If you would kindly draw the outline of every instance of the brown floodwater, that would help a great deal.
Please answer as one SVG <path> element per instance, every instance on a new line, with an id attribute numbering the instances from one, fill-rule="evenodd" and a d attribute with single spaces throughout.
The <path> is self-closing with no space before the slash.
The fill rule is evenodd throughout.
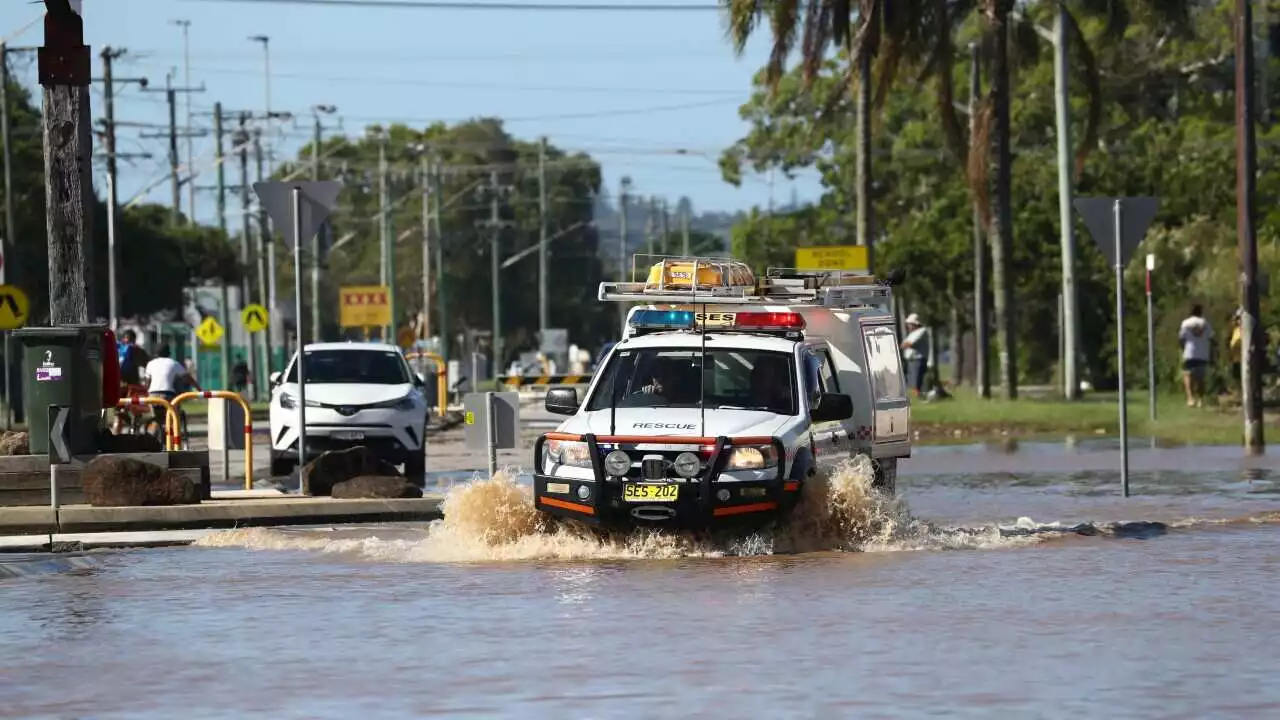
<path id="1" fill-rule="evenodd" d="M 869 492 L 865 467 L 847 464 L 808 489 L 803 511 L 787 527 L 746 537 L 709 541 L 652 533 L 604 538 L 540 521 L 530 510 L 526 485 L 510 477 L 468 482 L 453 474 L 436 478 L 449 489 L 445 521 L 435 524 L 226 531 L 184 548 L 0 557 L 0 717 L 186 718 L 615 717 L 1072 717 L 1102 715 L 1127 718 L 1280 717 L 1275 624 L 1280 600 L 1280 457 L 1243 458 L 1235 448 L 1134 449 L 1131 498 L 1121 498 L 1113 443 L 1029 443 L 923 448 L 902 466 L 897 503 Z"/>

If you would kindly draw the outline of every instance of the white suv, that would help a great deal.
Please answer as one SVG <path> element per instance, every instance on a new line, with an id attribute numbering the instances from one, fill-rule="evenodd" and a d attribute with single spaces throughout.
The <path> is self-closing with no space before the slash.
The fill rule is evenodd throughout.
<path id="1" fill-rule="evenodd" d="M 308 460 L 323 452 L 363 445 L 392 464 L 403 465 L 406 478 L 421 483 L 425 474 L 425 435 L 429 405 L 424 393 L 425 381 L 409 367 L 398 347 L 385 343 L 315 343 L 305 346 L 306 446 Z M 293 356 L 284 374 L 273 373 L 270 380 L 273 386 L 269 412 L 271 439 L 271 471 L 273 476 L 288 475 L 297 464 L 298 416 L 297 354 Z"/>

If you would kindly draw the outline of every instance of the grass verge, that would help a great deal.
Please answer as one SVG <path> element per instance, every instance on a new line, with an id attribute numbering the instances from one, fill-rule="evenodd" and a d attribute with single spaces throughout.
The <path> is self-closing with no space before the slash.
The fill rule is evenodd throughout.
<path id="1" fill-rule="evenodd" d="M 1029 398 L 1010 401 L 994 398 L 985 400 L 966 390 L 959 390 L 952 399 L 932 402 L 912 401 L 912 423 L 919 443 L 926 444 L 954 443 L 1005 437 L 1045 437 L 1071 435 L 1117 435 L 1119 431 L 1118 397 L 1116 393 L 1091 393 L 1077 401 Z M 1144 393 L 1129 393 L 1127 406 L 1129 434 L 1135 437 L 1149 437 L 1172 443 L 1237 445 L 1242 442 L 1243 418 L 1240 408 L 1205 404 L 1204 408 L 1188 408 L 1181 396 L 1170 395 L 1157 397 L 1157 420 L 1150 421 L 1148 399 Z"/>

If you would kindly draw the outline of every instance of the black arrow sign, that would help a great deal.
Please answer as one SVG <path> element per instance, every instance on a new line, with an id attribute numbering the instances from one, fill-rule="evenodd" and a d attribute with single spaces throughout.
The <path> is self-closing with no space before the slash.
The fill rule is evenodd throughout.
<path id="1" fill-rule="evenodd" d="M 261 313 L 257 310 L 251 310 L 247 318 L 259 324 L 265 325 L 266 320 Z"/>
<path id="2" fill-rule="evenodd" d="M 21 319 L 24 315 L 13 295 L 9 294 L 0 295 L 0 305 L 6 306 L 15 319 Z"/>

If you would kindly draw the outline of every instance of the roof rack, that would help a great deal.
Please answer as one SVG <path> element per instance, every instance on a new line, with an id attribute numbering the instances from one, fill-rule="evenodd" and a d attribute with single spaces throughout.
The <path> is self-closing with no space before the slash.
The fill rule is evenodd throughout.
<path id="1" fill-rule="evenodd" d="M 653 265 L 646 282 L 601 282 L 597 298 L 603 301 L 634 302 L 658 304 L 800 304 L 839 307 L 873 306 L 889 309 L 892 289 L 867 273 L 839 270 L 802 270 L 768 267 L 765 278 L 756 278 L 745 263 L 730 258 L 665 256 Z"/>

